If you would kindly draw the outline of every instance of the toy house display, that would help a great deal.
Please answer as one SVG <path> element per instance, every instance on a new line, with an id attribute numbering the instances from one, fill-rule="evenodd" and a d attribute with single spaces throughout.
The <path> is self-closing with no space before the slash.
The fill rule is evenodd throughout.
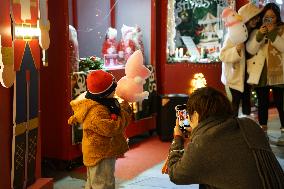
<path id="1" fill-rule="evenodd" d="M 225 7 L 232 6 L 226 1 L 197 1 L 175 0 L 169 0 L 168 3 L 173 7 L 168 10 L 168 27 L 175 28 L 175 32 L 168 31 L 168 49 L 168 57 L 169 61 L 178 62 L 186 61 L 191 62 L 201 62 L 205 63 L 218 61 L 219 52 L 221 48 L 222 40 L 223 42 L 224 26 L 223 22 L 220 16 L 222 11 Z M 174 52 L 169 49 L 175 49 Z"/>
<path id="2" fill-rule="evenodd" d="M 221 48 L 220 39 L 222 39 L 223 35 L 223 28 L 219 26 L 222 24 L 219 19 L 209 12 L 202 18 L 202 19 L 198 21 L 198 24 L 201 25 L 202 28 L 200 40 L 197 46 L 200 49 L 204 49 L 208 53 L 207 56 L 211 56 L 212 59 L 217 59 L 218 56 Z M 200 53 L 203 54 L 203 59 L 205 55 L 205 52 Z"/>

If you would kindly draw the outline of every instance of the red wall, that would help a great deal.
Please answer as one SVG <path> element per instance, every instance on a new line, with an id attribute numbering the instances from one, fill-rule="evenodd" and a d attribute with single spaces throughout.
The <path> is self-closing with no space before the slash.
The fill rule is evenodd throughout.
<path id="1" fill-rule="evenodd" d="M 165 71 L 164 75 L 165 77 L 162 82 L 163 83 L 160 84 L 164 86 L 163 93 L 164 94 L 180 93 L 187 94 L 189 93 L 189 89 L 191 86 L 191 81 L 196 73 L 203 73 L 204 76 L 206 80 L 207 86 L 210 86 L 223 91 L 224 87 L 220 80 L 221 78 L 221 63 L 217 62 L 219 63 L 201 64 L 203 63 L 198 64 L 194 63 L 184 63 L 166 64 L 165 67 Z"/>
<path id="2" fill-rule="evenodd" d="M 3 189 L 8 189 L 10 188 L 11 172 L 11 159 L 12 133 L 12 99 L 13 91 L 10 87 L 10 89 L 3 88 L 0 84 L 0 155 L 0 188 Z M 0 10 L 1 12 L 1 8 L 0 6 Z"/>
<path id="3" fill-rule="evenodd" d="M 236 10 L 237 10 L 242 6 L 249 2 L 248 0 L 236 0 Z"/>
<path id="4" fill-rule="evenodd" d="M 71 113 L 71 109 L 69 104 L 71 97 L 70 86 L 71 88 L 68 51 L 69 31 L 68 27 L 69 23 L 68 12 L 68 0 L 49 0 L 48 2 L 49 10 L 48 8 L 49 19 L 51 24 L 50 33 L 50 46 L 48 50 L 48 67 L 43 68 L 40 73 L 40 87 L 41 85 L 40 94 L 41 119 L 42 137 L 42 156 L 67 160 L 73 159 L 73 156 L 77 156 L 81 151 L 78 146 L 71 146 L 71 128 L 67 122 L 68 118 Z"/>

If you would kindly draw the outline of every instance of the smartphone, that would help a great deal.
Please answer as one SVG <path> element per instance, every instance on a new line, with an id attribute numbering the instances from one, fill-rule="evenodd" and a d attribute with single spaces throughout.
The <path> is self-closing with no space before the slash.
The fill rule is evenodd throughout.
<path id="1" fill-rule="evenodd" d="M 270 17 L 264 17 L 263 20 L 264 25 L 268 25 L 272 23 L 272 18 Z"/>
<path id="2" fill-rule="evenodd" d="M 181 104 L 183 105 L 179 105 L 175 106 L 176 114 L 176 116 L 178 120 L 179 126 L 182 131 L 182 132 L 186 132 L 186 127 L 190 127 L 189 120 L 189 116 L 186 109 L 186 104 Z"/>

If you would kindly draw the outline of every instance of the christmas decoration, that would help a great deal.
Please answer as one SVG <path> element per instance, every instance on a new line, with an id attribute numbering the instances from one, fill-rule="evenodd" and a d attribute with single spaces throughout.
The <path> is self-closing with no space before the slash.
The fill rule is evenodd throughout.
<path id="1" fill-rule="evenodd" d="M 50 42 L 49 32 L 50 28 L 50 22 L 49 22 L 47 14 L 48 14 L 47 9 L 47 0 L 39 0 L 39 6 L 40 12 L 39 10 L 40 17 L 37 23 L 38 27 L 39 29 L 40 27 L 40 32 L 41 32 L 39 36 L 39 44 L 43 50 L 47 50 L 49 48 Z"/>
<path id="2" fill-rule="evenodd" d="M 146 81 L 146 80 L 150 75 L 151 73 L 149 69 L 143 65 L 143 55 L 141 51 L 142 50 L 137 50 L 130 56 L 125 66 L 125 72 L 126 76 L 123 77 L 117 82 L 116 95 L 121 98 L 129 102 L 140 102 L 147 98 L 148 98 L 149 92 L 147 91 L 143 91 L 143 86 Z"/>
<path id="3" fill-rule="evenodd" d="M 105 40 L 103 44 L 102 51 L 102 56 L 106 55 L 107 54 L 116 54 L 117 52 L 117 40 L 116 42 L 117 34 L 117 30 L 113 28 L 109 27 L 107 31 Z"/>
<path id="4" fill-rule="evenodd" d="M 135 29 L 136 28 L 132 27 L 126 25 L 123 25 L 121 29 L 122 37 L 118 45 L 118 54 L 119 62 L 120 64 L 124 64 L 128 59 L 130 56 L 136 49 L 136 45 L 133 39 L 134 33 L 135 33 Z"/>
<path id="5" fill-rule="evenodd" d="M 196 73 L 191 81 L 191 88 L 190 86 L 189 94 L 190 94 L 196 90 L 196 89 L 204 87 L 208 84 L 207 83 L 203 73 Z"/>
<path id="6" fill-rule="evenodd" d="M 231 42 L 236 45 L 242 43 L 246 41 L 248 37 L 248 32 L 246 27 L 243 21 L 242 22 L 242 18 L 237 12 L 230 8 L 225 8 L 222 13 L 222 19 L 224 20 L 225 24 L 225 25 L 228 29 L 228 36 Z"/>
<path id="7" fill-rule="evenodd" d="M 91 57 L 83 58 L 80 59 L 79 66 L 79 71 L 82 71 L 86 72 L 90 70 L 92 70 L 103 69 L 103 65 L 104 63 L 102 59 L 98 57 L 92 56 Z"/>
<path id="8" fill-rule="evenodd" d="M 172 55 L 175 53 L 175 41 L 174 41 L 176 34 L 176 30 L 175 15 L 174 11 L 175 7 L 175 0 L 168 0 L 168 11 L 167 28 L 167 33 L 169 54 Z"/>
<path id="9" fill-rule="evenodd" d="M 117 51 L 117 45 L 118 45 L 116 40 L 117 36 L 117 30 L 113 28 L 109 27 L 106 34 L 105 40 L 102 47 L 102 56 L 104 57 L 105 67 L 114 66 L 117 64 L 117 60 L 118 56 Z"/>
<path id="10" fill-rule="evenodd" d="M 13 42 L 13 55 L 12 59 L 14 64 L 13 66 L 16 73 L 14 85 L 13 122 L 12 150 L 11 171 L 11 188 L 28 188 L 29 185 L 33 184 L 36 178 L 35 176 L 37 151 L 38 131 L 39 123 L 38 119 L 39 85 L 39 69 L 41 64 L 39 40 L 38 41 L 39 32 L 37 24 L 39 9 L 38 1 L 34 0 L 22 0 L 20 1 L 8 1 L 11 3 L 7 8 L 10 12 L 9 19 L 11 19 L 13 24 L 12 26 L 14 31 Z M 17 32 L 18 27 L 22 31 L 30 31 L 32 32 L 18 33 Z M 10 30 L 11 25 L 9 27 Z"/>
<path id="11" fill-rule="evenodd" d="M 13 59 L 13 54 L 12 39 L 11 28 L 10 30 L 11 25 L 10 12 L 9 13 L 10 7 L 10 2 L 11 1 L 5 0 L 1 3 L 2 10 L 0 13 L 0 65 L 0 81 L 2 86 L 8 88 L 12 86 L 14 82 L 15 78 L 14 64 Z"/>
<path id="12" fill-rule="evenodd" d="M 235 0 L 217 0 L 207 1 L 169 0 L 168 3 L 168 21 L 167 30 L 168 44 L 167 55 L 169 62 L 186 62 L 207 63 L 219 61 L 218 57 L 221 47 L 223 41 L 225 28 L 220 16 L 224 8 L 229 6 L 232 7 L 235 5 Z M 175 49 L 170 49 L 171 43 L 174 42 Z M 183 49 L 183 56 L 181 56 L 180 49 Z M 176 49 L 179 50 L 177 57 Z M 171 36 L 175 34 L 175 37 Z"/>
<path id="13" fill-rule="evenodd" d="M 40 51 L 39 41 L 37 38 L 39 35 L 37 26 L 38 14 L 38 1 L 32 0 L 30 0 L 30 7 L 27 7 L 26 2 L 22 1 L 12 1 L 11 17 L 13 22 L 13 28 L 22 27 L 23 31 L 24 31 L 29 28 L 32 29 L 33 33 L 23 33 L 18 36 L 18 38 L 15 34 L 15 37 L 13 41 L 14 53 L 14 69 L 15 71 L 19 71 L 22 63 L 25 50 L 26 46 L 29 45 L 30 50 L 32 54 L 33 62 L 34 63 L 36 68 L 39 69 L 41 64 L 41 60 L 39 55 L 38 54 Z M 30 14 L 31 18 L 29 18 L 29 11 L 34 13 Z M 23 11 L 21 10 L 26 9 Z"/>
<path id="14" fill-rule="evenodd" d="M 142 40 L 143 36 L 141 28 L 140 28 L 137 24 L 134 28 L 133 40 L 135 44 L 135 49 L 137 50 L 141 50 L 141 51 L 144 56 L 144 46 Z"/>
<path id="15" fill-rule="evenodd" d="M 1 42 L 2 38 L 0 34 L 0 81 L 3 87 L 9 88 L 13 85 L 15 78 L 15 74 L 13 62 L 13 51 L 12 47 L 2 47 Z"/>
<path id="16" fill-rule="evenodd" d="M 77 72 L 79 69 L 79 49 L 78 45 L 77 32 L 75 28 L 73 26 L 69 25 L 69 59 L 71 67 L 71 72 Z"/>

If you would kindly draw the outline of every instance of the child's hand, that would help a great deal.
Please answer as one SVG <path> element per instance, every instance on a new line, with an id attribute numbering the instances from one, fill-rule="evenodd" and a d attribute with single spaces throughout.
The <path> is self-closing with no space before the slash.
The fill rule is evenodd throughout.
<path id="1" fill-rule="evenodd" d="M 133 112 L 132 108 L 131 107 L 127 101 L 122 101 L 121 103 L 121 107 L 125 109 L 124 110 L 128 112 L 130 114 L 134 113 Z"/>
<path id="2" fill-rule="evenodd" d="M 68 119 L 68 124 L 73 126 L 77 124 L 78 123 L 76 117 L 74 115 L 72 116 Z"/>

